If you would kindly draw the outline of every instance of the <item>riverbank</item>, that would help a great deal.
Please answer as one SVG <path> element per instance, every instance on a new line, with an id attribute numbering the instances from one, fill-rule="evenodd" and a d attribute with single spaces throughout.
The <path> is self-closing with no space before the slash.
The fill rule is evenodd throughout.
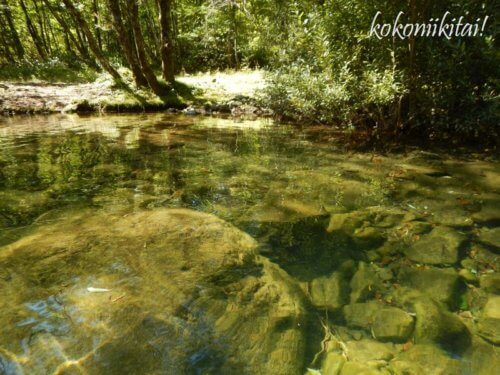
<path id="1" fill-rule="evenodd" d="M 118 88 L 109 77 L 104 76 L 91 83 L 14 82 L 0 82 L 0 115 L 82 112 L 151 112 L 168 110 L 174 112 L 183 110 L 188 114 L 222 113 L 264 115 L 271 115 L 270 111 L 263 108 L 258 98 L 258 92 L 265 87 L 264 75 L 262 71 L 238 71 L 240 72 L 212 73 L 179 76 L 173 91 L 165 97 L 160 98 L 146 90 Z"/>

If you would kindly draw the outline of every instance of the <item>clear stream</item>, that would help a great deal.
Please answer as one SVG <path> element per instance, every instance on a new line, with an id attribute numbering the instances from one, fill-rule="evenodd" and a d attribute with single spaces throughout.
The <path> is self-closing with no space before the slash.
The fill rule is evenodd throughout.
<path id="1" fill-rule="evenodd" d="M 80 117 L 76 115 L 0 118 L 0 374 L 494 374 L 500 365 L 500 259 L 500 166 L 497 159 L 471 155 L 456 156 L 414 149 L 388 154 L 353 152 L 338 143 L 332 130 L 314 127 L 298 128 L 261 120 L 242 120 L 157 114 Z"/>

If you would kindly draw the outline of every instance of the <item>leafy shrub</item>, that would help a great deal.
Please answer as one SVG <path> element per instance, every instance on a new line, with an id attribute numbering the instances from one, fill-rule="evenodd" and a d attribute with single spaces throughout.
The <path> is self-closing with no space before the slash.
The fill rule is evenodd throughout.
<path id="1" fill-rule="evenodd" d="M 369 70 L 359 75 L 355 74 L 349 68 L 347 64 L 337 72 L 315 71 L 305 64 L 295 64 L 268 75 L 268 83 L 264 93 L 264 99 L 271 108 L 279 115 L 288 119 L 303 121 L 325 123 L 333 123 L 341 125 L 358 125 L 368 122 L 373 125 L 378 125 L 383 119 L 379 117 L 398 104 L 400 97 L 406 92 L 396 76 L 391 70 L 383 71 Z"/>

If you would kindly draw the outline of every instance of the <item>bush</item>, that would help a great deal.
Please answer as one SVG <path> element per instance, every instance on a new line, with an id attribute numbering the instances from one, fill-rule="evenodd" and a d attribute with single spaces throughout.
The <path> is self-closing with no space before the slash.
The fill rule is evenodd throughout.
<path id="1" fill-rule="evenodd" d="M 264 99 L 270 107 L 279 115 L 286 119 L 301 121 L 336 124 L 347 126 L 366 124 L 378 126 L 383 122 L 388 112 L 394 111 L 405 91 L 398 78 L 391 70 L 384 71 L 368 70 L 359 75 L 354 74 L 349 68 L 347 64 L 335 74 L 325 71 L 316 72 L 304 64 L 295 64 L 290 67 L 269 74 L 267 78 L 268 83 L 264 93 Z"/>

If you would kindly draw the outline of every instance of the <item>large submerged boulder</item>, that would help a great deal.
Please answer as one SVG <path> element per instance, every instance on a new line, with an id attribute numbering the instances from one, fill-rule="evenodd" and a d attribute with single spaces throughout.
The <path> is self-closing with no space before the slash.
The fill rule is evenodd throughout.
<path id="1" fill-rule="evenodd" d="M 41 226 L 20 240 L 0 249 L 0 268 L 4 271 L 0 280 L 0 319 L 7 323 L 0 333 L 0 352 L 7 353 L 12 368 L 19 367 L 26 373 L 132 373 L 254 373 L 297 374 L 303 372 L 305 315 L 302 292 L 279 267 L 258 255 L 256 242 L 248 235 L 214 216 L 185 209 L 158 209 L 127 214 L 109 213 L 92 210 L 68 213 L 54 223 Z"/>

